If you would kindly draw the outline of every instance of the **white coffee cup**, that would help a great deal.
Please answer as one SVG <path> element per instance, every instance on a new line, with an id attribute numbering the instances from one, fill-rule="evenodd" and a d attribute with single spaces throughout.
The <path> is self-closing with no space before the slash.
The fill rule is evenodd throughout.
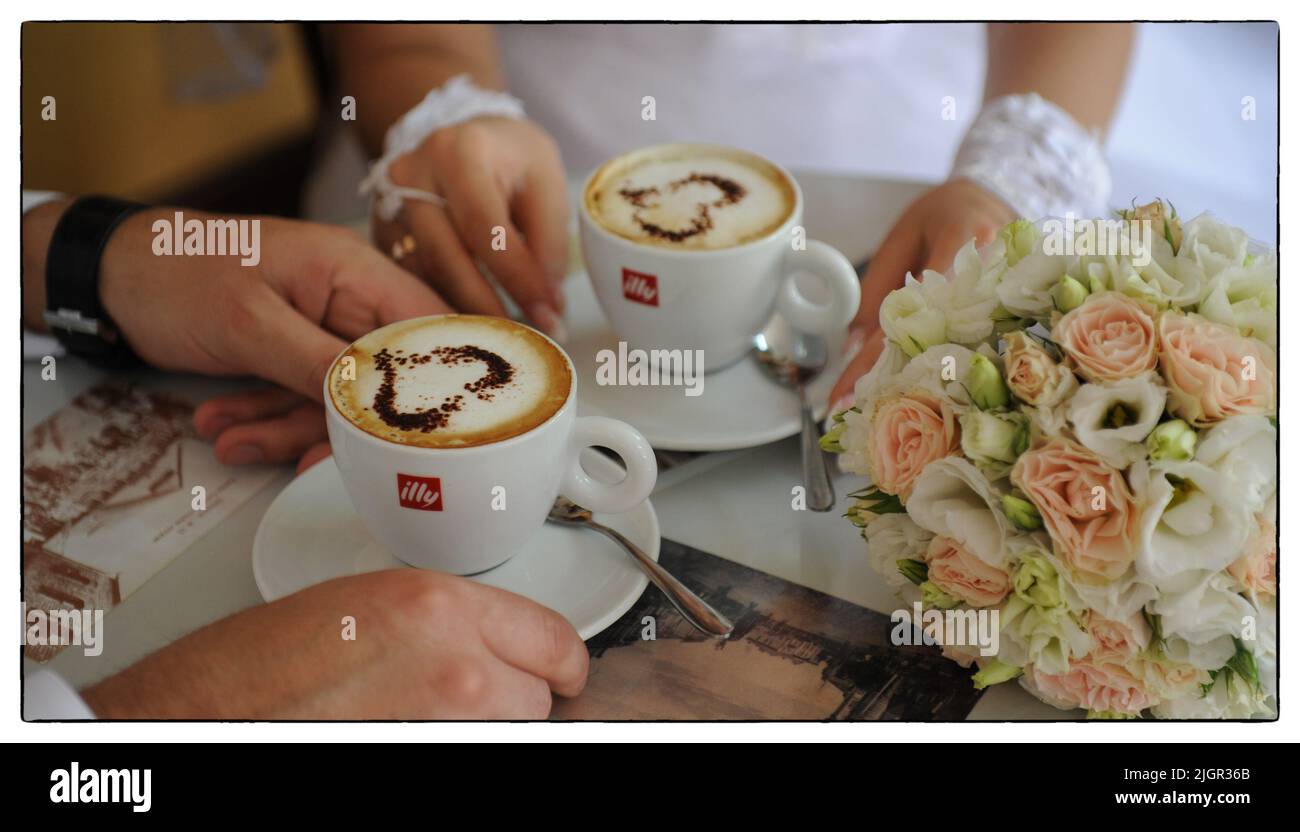
<path id="1" fill-rule="evenodd" d="M 635 348 L 702 349 L 705 370 L 715 370 L 735 362 L 752 349 L 752 339 L 771 319 L 774 308 L 795 330 L 829 337 L 843 330 L 858 310 L 860 283 L 848 259 L 824 242 L 802 239 L 803 196 L 796 180 L 783 168 L 751 153 L 709 145 L 679 144 L 651 147 L 622 156 L 596 170 L 583 185 L 580 230 L 585 265 L 600 304 L 615 333 Z M 675 154 L 683 156 L 721 153 L 746 156 L 781 173 L 793 194 L 793 205 L 781 225 L 761 238 L 728 247 L 707 249 L 673 248 L 632 240 L 607 230 L 589 211 L 587 195 L 607 167 L 635 155 Z M 796 278 L 805 272 L 823 281 L 829 301 L 818 304 L 804 295 Z"/>
<path id="2" fill-rule="evenodd" d="M 592 511 L 615 513 L 635 508 L 649 497 L 658 475 L 653 451 L 645 438 L 628 424 L 605 417 L 576 417 L 576 373 L 565 352 L 550 342 L 566 361 L 570 375 L 568 399 L 550 418 L 527 432 L 499 441 L 465 447 L 421 447 L 389 440 L 365 431 L 340 412 L 332 398 L 330 385 L 334 370 L 326 376 L 324 396 L 328 433 L 337 467 L 356 511 L 371 534 L 394 555 L 409 565 L 463 575 L 481 572 L 501 564 L 518 552 L 540 529 L 559 494 Z M 628 473 L 619 483 L 606 484 L 589 477 L 578 460 L 583 449 L 594 446 L 608 447 L 621 457 Z"/>

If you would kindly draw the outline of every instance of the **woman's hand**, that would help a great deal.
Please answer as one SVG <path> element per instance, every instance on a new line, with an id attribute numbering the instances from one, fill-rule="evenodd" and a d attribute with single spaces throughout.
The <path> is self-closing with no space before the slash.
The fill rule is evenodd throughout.
<path id="1" fill-rule="evenodd" d="M 1002 226 L 1014 219 L 1014 212 L 1002 200 L 970 181 L 960 179 L 947 182 L 922 195 L 906 209 L 888 233 L 870 263 L 864 276 L 859 311 L 850 326 L 849 347 L 858 351 L 832 390 L 830 399 L 832 414 L 850 407 L 855 381 L 871 369 L 883 348 L 883 334 L 879 327 L 879 308 L 886 295 L 902 285 L 907 272 L 919 277 L 923 269 L 947 271 L 960 248 L 973 237 L 979 246 L 990 242 Z"/>
<path id="2" fill-rule="evenodd" d="M 277 601 L 246 610 L 198 630 L 85 691 L 82 697 L 100 719 L 294 719 L 317 720 L 396 719 L 545 719 L 554 695 L 576 697 L 586 684 L 589 656 L 573 626 L 557 613 L 510 592 L 430 570 L 402 569 L 345 577 L 319 584 Z M 351 637 L 344 637 L 350 619 Z"/>
<path id="3" fill-rule="evenodd" d="M 484 117 L 436 130 L 415 150 L 395 160 L 388 171 L 393 183 L 438 194 L 447 202 L 445 206 L 407 198 L 398 217 L 390 223 L 374 216 L 374 238 L 383 251 L 403 250 L 402 242 L 409 237 L 415 247 L 398 262 L 430 284 L 459 311 L 502 316 L 507 311 L 476 263 L 482 263 L 536 327 L 563 341 L 561 284 L 568 262 L 568 218 L 566 178 L 558 150 L 552 138 L 531 121 L 496 117 Z"/>

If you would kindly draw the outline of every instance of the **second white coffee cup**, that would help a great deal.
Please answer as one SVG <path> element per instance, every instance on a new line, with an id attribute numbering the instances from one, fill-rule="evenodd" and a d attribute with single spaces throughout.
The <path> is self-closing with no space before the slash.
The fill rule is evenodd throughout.
<path id="1" fill-rule="evenodd" d="M 580 217 L 580 234 L 586 267 L 600 305 L 616 334 L 632 346 L 647 349 L 702 349 L 705 369 L 711 371 L 732 364 L 751 350 L 753 338 L 770 320 L 774 309 L 796 330 L 828 337 L 844 329 L 857 311 L 860 297 L 859 280 L 848 260 L 832 246 L 802 236 L 803 197 L 796 180 L 784 168 L 747 152 L 707 145 L 675 144 L 637 150 L 599 168 L 586 182 Z M 748 158 L 777 171 L 788 181 L 794 202 L 784 223 L 761 239 L 718 249 L 674 249 L 630 240 L 606 229 L 589 211 L 586 196 L 608 166 L 635 164 L 638 158 L 708 156 L 722 153 Z M 810 273 L 825 285 L 827 302 L 817 303 L 802 293 L 797 276 Z"/>

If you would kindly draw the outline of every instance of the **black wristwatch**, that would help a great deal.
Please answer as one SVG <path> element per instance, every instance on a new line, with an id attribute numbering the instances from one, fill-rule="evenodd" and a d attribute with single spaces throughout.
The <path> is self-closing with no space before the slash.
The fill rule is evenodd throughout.
<path id="1" fill-rule="evenodd" d="M 99 289 L 99 269 L 104 250 L 114 230 L 126 218 L 148 206 L 142 204 L 101 196 L 79 198 L 65 210 L 52 235 L 46 262 L 46 310 L 43 317 L 47 326 L 69 352 L 102 367 L 123 369 L 141 363 L 103 306 Z"/>

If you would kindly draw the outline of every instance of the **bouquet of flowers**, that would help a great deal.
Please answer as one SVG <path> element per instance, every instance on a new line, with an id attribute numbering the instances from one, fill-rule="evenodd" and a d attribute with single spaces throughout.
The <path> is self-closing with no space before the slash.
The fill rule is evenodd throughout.
<path id="1" fill-rule="evenodd" d="M 856 382 L 854 407 L 834 416 L 822 447 L 839 454 L 842 469 L 870 478 L 845 515 L 862 530 L 874 566 L 918 612 L 996 615 L 996 651 L 977 650 L 942 627 L 916 626 L 974 672 L 976 687 L 1016 680 L 1041 700 L 1063 709 L 1086 708 L 1091 718 L 1239 718 L 1272 714 L 1276 699 L 1276 417 L 1277 258 L 1208 214 L 1184 224 L 1160 201 L 1106 219 L 1015 221 L 982 250 L 969 241 L 946 276 L 930 270 L 889 295 L 879 310 L 886 347 L 872 370 Z"/>

